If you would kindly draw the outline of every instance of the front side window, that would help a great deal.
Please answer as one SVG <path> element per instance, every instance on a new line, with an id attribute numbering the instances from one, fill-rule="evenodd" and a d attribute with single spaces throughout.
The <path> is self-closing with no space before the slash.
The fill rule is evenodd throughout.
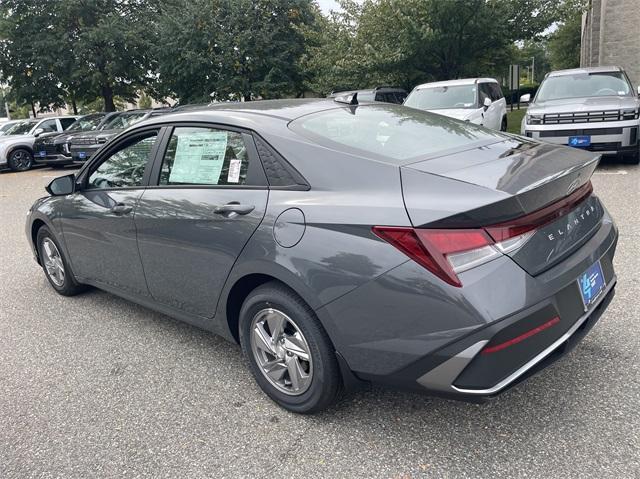
<path id="1" fill-rule="evenodd" d="M 622 72 L 598 72 L 596 73 L 580 73 L 549 77 L 544 80 L 540 87 L 535 99 L 538 102 L 558 99 L 591 97 L 602 96 L 624 96 L 631 95 L 633 90 L 626 77 Z"/>
<path id="2" fill-rule="evenodd" d="M 218 129 L 197 127 L 175 127 L 163 159 L 159 185 L 244 185 L 246 181 L 248 168 L 248 155 L 243 135 L 237 132 Z"/>
<path id="3" fill-rule="evenodd" d="M 38 127 L 38 128 L 43 130 L 44 133 L 55 132 L 57 131 L 57 124 L 56 120 L 46 120 L 41 123 Z"/>
<path id="4" fill-rule="evenodd" d="M 485 83 L 480 83 L 479 85 L 480 89 L 479 90 L 480 94 L 479 98 L 480 104 L 480 106 L 484 105 L 484 102 L 486 98 L 488 98 L 493 101 L 492 94 L 492 92 L 489 84 Z"/>
<path id="5" fill-rule="evenodd" d="M 461 108 L 476 108 L 477 100 L 477 85 L 473 84 L 463 85 L 429 87 L 421 88 L 413 91 L 404 102 L 405 106 L 426 110 Z"/>
<path id="6" fill-rule="evenodd" d="M 151 152 L 157 137 L 157 132 L 153 132 L 136 138 L 112 154 L 93 171 L 89 177 L 87 187 L 91 189 L 96 189 L 130 187 L 141 186 L 145 169 L 150 157 Z"/>

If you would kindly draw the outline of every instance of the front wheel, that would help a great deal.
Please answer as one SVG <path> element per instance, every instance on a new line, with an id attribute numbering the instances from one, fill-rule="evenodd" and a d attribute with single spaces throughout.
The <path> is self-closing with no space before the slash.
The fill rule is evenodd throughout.
<path id="1" fill-rule="evenodd" d="M 86 286 L 77 282 L 74 276 L 69 263 L 62 252 L 61 248 L 51 232 L 46 226 L 42 226 L 38 231 L 37 236 L 37 246 L 39 258 L 47 279 L 53 288 L 60 294 L 64 296 L 72 296 L 80 293 L 86 290 Z"/>
<path id="2" fill-rule="evenodd" d="M 279 283 L 270 282 L 255 289 L 245 300 L 240 313 L 240 337 L 243 353 L 247 358 L 254 378 L 263 391 L 273 400 L 287 410 L 299 413 L 314 413 L 329 407 L 337 398 L 341 388 L 341 378 L 335 352 L 330 340 L 310 307 L 298 295 Z"/>
<path id="3" fill-rule="evenodd" d="M 26 171 L 30 169 L 33 165 L 33 156 L 27 149 L 20 148 L 13 151 L 9 156 L 8 160 L 8 164 L 11 170 L 16 171 Z"/>

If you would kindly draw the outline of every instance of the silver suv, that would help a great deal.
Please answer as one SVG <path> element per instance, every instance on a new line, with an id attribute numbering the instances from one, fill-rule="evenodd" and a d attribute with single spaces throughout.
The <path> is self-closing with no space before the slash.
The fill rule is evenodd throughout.
<path id="1" fill-rule="evenodd" d="M 636 91 L 622 68 L 613 66 L 585 68 L 555 71 L 547 75 L 530 105 L 521 126 L 521 133 L 526 136 L 552 143 L 567 145 L 609 155 L 616 155 L 637 164 L 640 158 L 640 146 L 638 140 L 640 105 L 640 88 Z M 521 102 L 530 101 L 530 95 L 522 95 Z"/>

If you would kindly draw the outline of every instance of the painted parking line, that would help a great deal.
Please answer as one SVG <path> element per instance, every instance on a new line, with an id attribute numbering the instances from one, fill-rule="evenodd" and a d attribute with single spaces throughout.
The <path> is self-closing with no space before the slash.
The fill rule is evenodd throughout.
<path id="1" fill-rule="evenodd" d="M 597 171 L 593 174 L 596 175 L 626 175 L 629 173 L 625 170 L 618 170 L 616 171 Z"/>

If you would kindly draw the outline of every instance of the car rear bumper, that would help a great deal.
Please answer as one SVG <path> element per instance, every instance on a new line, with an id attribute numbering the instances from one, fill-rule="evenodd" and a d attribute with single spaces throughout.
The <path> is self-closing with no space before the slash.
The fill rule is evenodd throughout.
<path id="1" fill-rule="evenodd" d="M 539 370 L 569 350 L 597 321 L 613 297 L 616 280 L 612 262 L 619 232 L 605 211 L 601 226 L 582 247 L 560 263 L 533 277 L 508 258 L 501 258 L 461 274 L 463 288 L 433 287 L 433 283 L 422 279 L 429 272 L 411 262 L 405 263 L 320 309 L 318 314 L 339 352 L 359 379 L 406 389 L 414 389 L 461 399 L 488 397 L 499 393 Z M 593 304 L 585 311 L 577 280 L 580 275 L 596 262 L 600 262 L 606 286 Z M 527 338 L 490 354 L 484 349 L 523 336 Z M 553 326 L 527 337 L 530 331 L 537 329 L 555 319 Z"/>

